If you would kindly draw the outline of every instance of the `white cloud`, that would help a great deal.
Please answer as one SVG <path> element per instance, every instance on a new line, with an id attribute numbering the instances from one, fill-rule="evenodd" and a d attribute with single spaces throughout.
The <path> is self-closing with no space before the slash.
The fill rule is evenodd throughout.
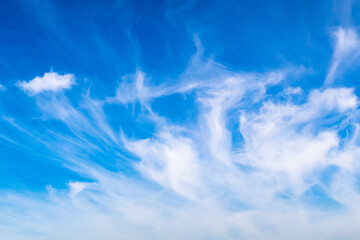
<path id="1" fill-rule="evenodd" d="M 171 86 L 164 84 L 155 86 L 151 84 L 151 79 L 143 72 L 138 68 L 135 73 L 127 75 L 122 77 L 122 80 L 117 89 L 115 97 L 108 97 L 106 102 L 112 103 L 131 104 L 137 101 L 146 106 L 149 100 L 163 96 L 167 96 L 176 93 L 183 93 L 199 87 L 199 83 L 193 81 L 189 82 L 181 80 L 176 84 Z"/>
<path id="2" fill-rule="evenodd" d="M 4 85 L 0 84 L 0 91 L 5 91 L 6 89 Z"/>
<path id="3" fill-rule="evenodd" d="M 77 109 L 64 96 L 39 99 L 38 103 L 41 110 L 47 115 L 65 123 L 76 137 L 57 132 L 52 134 L 57 140 L 50 141 L 48 145 L 55 145 L 57 153 L 64 163 L 71 163 L 71 169 L 92 179 L 95 183 L 71 182 L 66 195 L 63 190 L 49 189 L 49 194 L 38 198 L 33 196 L 4 194 L 0 199 L 7 207 L 0 211 L 0 238 L 20 240 L 30 238 L 73 239 L 84 238 L 92 240 L 104 236 L 108 239 L 117 239 L 126 235 L 126 239 L 188 239 L 192 238 L 201 239 L 288 239 L 290 235 L 295 239 L 324 237 L 325 230 L 327 239 L 347 238 L 356 239 L 358 235 L 359 210 L 356 206 L 359 196 L 352 185 L 356 159 L 359 149 L 354 141 L 349 141 L 348 149 L 339 149 L 339 138 L 336 128 L 328 128 L 323 121 L 331 115 L 345 117 L 359 105 L 353 89 L 345 88 L 333 88 L 311 91 L 303 104 L 292 103 L 290 97 L 285 101 L 265 100 L 267 86 L 277 83 L 286 77 L 283 73 L 253 74 L 228 76 L 227 71 L 225 77 L 196 89 L 200 108 L 196 127 L 177 126 L 166 123 L 159 127 L 153 137 L 146 139 L 122 139 L 125 148 L 141 159 L 134 164 L 141 175 L 152 182 L 126 177 L 121 173 L 107 170 L 88 159 L 88 153 L 99 153 L 102 145 L 106 145 L 106 152 L 116 151 L 120 146 L 106 142 L 115 135 L 106 120 L 101 104 L 83 95 L 82 109 Z M 327 189 L 328 195 L 351 210 L 346 212 L 339 211 L 335 214 L 319 210 L 315 211 L 301 201 L 302 194 L 319 181 L 316 172 L 330 165 L 336 165 L 341 169 Z M 228 129 L 229 113 L 236 108 L 244 142 L 240 150 L 232 150 L 232 131 Z M 289 191 L 288 200 L 276 196 Z M 300 88 L 295 91 L 285 90 L 286 94 L 303 92 Z M 253 168 L 253 170 L 242 170 L 237 164 Z M 252 107 L 262 101 L 260 109 Z"/>
<path id="4" fill-rule="evenodd" d="M 324 85 L 331 85 L 339 75 L 345 72 L 349 67 L 352 64 L 359 59 L 360 53 L 360 41 L 359 37 L 357 33 L 354 29 L 348 28 L 350 29 L 339 28 L 335 33 L 334 31 L 335 45 L 334 50 L 329 70 L 325 80 Z"/>
<path id="5" fill-rule="evenodd" d="M 196 198 L 200 192 L 199 185 L 199 165 L 197 153 L 193 146 L 194 145 L 191 139 L 183 137 L 176 137 L 167 132 L 160 133 L 159 140 L 153 139 L 149 139 L 131 142 L 126 140 L 125 145 L 129 150 L 141 158 L 142 161 L 136 167 L 145 175 L 167 188 L 171 189 L 179 194 L 189 198 Z"/>
<path id="6" fill-rule="evenodd" d="M 82 95 L 79 103 L 74 104 L 64 95 L 42 95 L 37 97 L 37 103 L 45 122 L 50 119 L 59 121 L 68 127 L 69 133 L 44 123 L 44 132 L 27 134 L 43 140 L 42 144 L 48 148 L 52 156 L 75 172 L 92 180 L 92 183 L 70 182 L 66 190 L 49 188 L 47 194 L 32 195 L 27 193 L 0 195 L 0 224 L 0 238 L 9 239 L 117 239 L 121 238 L 132 239 L 264 239 L 357 239 L 360 233 L 357 224 L 360 220 L 359 192 L 355 183 L 360 171 L 359 155 L 360 129 L 357 123 L 359 102 L 353 88 L 337 88 L 313 89 L 308 94 L 300 88 L 287 88 L 277 95 L 268 96 L 267 89 L 286 79 L 291 72 L 286 69 L 265 73 L 243 73 L 233 72 L 212 61 L 203 61 L 200 56 L 196 56 L 177 84 L 170 86 L 152 86 L 148 76 L 139 70 L 133 75 L 125 76 L 114 98 L 108 98 L 104 101 L 91 99 L 90 94 Z M 156 126 L 153 136 L 143 139 L 118 134 L 108 122 L 104 104 L 128 104 L 136 101 L 146 108 L 149 119 Z M 151 111 L 152 100 L 161 96 L 190 91 L 195 92 L 197 112 L 191 123 L 174 124 Z M 326 202 L 321 202 L 322 207 L 305 201 L 306 193 L 315 185 L 320 185 L 324 190 L 324 195 L 343 207 L 329 210 Z M 336 170 L 329 178 L 328 182 L 323 181 L 321 171 L 336 166 Z M 338 132 L 349 126 L 354 127 L 353 132 L 344 140 Z M 295 95 L 304 96 L 303 102 L 294 101 Z M 241 135 L 240 140 L 234 140 L 234 134 Z M 17 129 L 28 129 L 16 123 Z M 125 162 L 135 168 L 123 167 Z M 106 166 L 114 166 L 115 170 Z"/>
<path id="7" fill-rule="evenodd" d="M 302 89 L 299 87 L 294 87 L 296 88 L 290 87 L 289 87 L 285 89 L 284 92 L 285 95 L 299 95 L 303 93 Z"/>
<path id="8" fill-rule="evenodd" d="M 71 182 L 68 184 L 69 188 L 69 195 L 72 197 L 76 197 L 76 195 L 77 195 L 85 189 L 89 184 L 89 183 L 80 182 L 76 181 L 77 182 Z"/>
<path id="9" fill-rule="evenodd" d="M 320 110 L 335 109 L 341 112 L 354 109 L 358 106 L 358 99 L 354 92 L 354 88 L 334 88 L 332 89 L 327 89 L 321 92 L 319 90 L 315 90 L 310 93 L 309 100 L 309 104 L 311 104 Z"/>
<path id="10" fill-rule="evenodd" d="M 17 86 L 30 95 L 33 95 L 38 94 L 42 92 L 58 92 L 64 89 L 70 89 L 73 84 L 75 84 L 75 78 L 73 74 L 67 74 L 61 75 L 55 72 L 48 72 L 50 73 L 45 73 L 43 77 L 36 77 L 28 82 L 24 81 L 18 81 Z"/>

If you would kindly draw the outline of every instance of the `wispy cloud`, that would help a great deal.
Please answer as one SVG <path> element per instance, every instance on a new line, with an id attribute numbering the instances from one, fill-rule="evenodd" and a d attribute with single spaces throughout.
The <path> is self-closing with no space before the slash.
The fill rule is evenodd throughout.
<path id="1" fill-rule="evenodd" d="M 336 79 L 338 77 L 346 71 L 355 61 L 359 60 L 360 52 L 360 40 L 358 35 L 355 29 L 350 28 L 346 29 L 342 28 L 338 28 L 333 34 L 335 42 L 334 50 L 328 73 L 325 80 L 324 85 L 331 85 Z"/>

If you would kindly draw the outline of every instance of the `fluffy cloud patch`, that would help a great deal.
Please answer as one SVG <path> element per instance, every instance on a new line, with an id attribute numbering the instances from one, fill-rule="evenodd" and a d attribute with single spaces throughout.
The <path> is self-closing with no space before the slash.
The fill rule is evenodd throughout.
<path id="1" fill-rule="evenodd" d="M 141 163 L 137 167 L 142 173 L 165 187 L 170 189 L 183 196 L 194 199 L 199 191 L 199 168 L 198 157 L 194 148 L 192 140 L 184 137 L 177 137 L 173 136 L 169 133 L 160 133 L 159 140 L 149 139 L 133 142 L 126 141 L 126 147 L 142 159 Z"/>
<path id="2" fill-rule="evenodd" d="M 17 83 L 18 88 L 19 87 L 28 94 L 30 95 L 34 95 L 38 94 L 42 92 L 58 92 L 65 89 L 70 89 L 73 84 L 75 84 L 75 76 L 72 74 L 66 74 L 62 75 L 55 72 L 47 72 L 49 73 L 45 73 L 43 77 L 36 77 L 33 79 L 27 82 L 25 81 L 21 81 Z"/>

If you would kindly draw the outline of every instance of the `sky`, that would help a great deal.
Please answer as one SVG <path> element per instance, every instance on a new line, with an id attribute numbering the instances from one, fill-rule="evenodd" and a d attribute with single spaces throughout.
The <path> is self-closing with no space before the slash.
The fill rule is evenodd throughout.
<path id="1" fill-rule="evenodd" d="M 360 75 L 360 2 L 355 0 L 317 1 L 183 0 L 133 0 L 84 1 L 76 0 L 0 0 L 0 239 L 22 240 L 133 239 L 285 239 L 358 239 L 360 216 L 360 90 L 358 82 Z"/>

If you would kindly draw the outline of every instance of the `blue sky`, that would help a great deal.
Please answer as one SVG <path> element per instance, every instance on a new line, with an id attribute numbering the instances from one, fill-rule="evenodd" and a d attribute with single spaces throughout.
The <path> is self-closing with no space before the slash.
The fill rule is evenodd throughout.
<path id="1" fill-rule="evenodd" d="M 57 1 L 2 0 L 0 7 L 0 239 L 305 239 L 357 239 L 359 235 L 360 209 L 360 148 L 359 123 L 360 29 L 360 1 Z"/>

